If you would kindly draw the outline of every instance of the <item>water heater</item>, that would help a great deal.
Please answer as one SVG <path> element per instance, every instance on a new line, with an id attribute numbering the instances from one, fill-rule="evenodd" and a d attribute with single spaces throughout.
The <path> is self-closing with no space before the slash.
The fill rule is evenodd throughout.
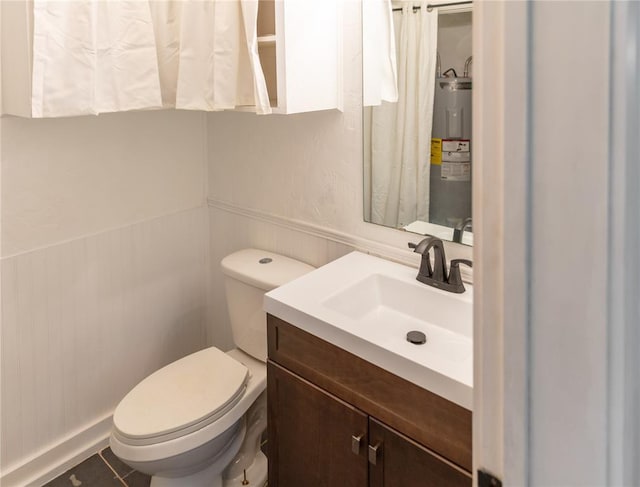
<path id="1" fill-rule="evenodd" d="M 430 192 L 430 222 L 451 227 L 455 227 L 471 216 L 471 131 L 472 101 L 472 78 L 454 77 L 436 79 L 431 149 Z"/>

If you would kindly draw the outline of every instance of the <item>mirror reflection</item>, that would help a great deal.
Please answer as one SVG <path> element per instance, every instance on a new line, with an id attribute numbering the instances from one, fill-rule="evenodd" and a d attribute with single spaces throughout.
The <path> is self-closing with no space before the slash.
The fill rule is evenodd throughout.
<path id="1" fill-rule="evenodd" d="M 471 132 L 472 82 L 471 32 L 472 18 L 470 2 L 449 2 L 443 7 L 434 2 L 392 1 L 391 8 L 380 1 L 378 11 L 363 11 L 364 103 L 364 203 L 365 221 L 472 245 L 471 176 L 472 148 Z"/>

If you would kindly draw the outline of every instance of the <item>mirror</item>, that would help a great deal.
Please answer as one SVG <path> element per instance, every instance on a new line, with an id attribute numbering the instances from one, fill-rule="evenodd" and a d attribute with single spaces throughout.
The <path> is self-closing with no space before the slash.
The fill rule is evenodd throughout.
<path id="1" fill-rule="evenodd" d="M 364 105 L 363 109 L 364 179 L 364 221 L 422 234 L 434 235 L 442 239 L 471 245 L 473 240 L 471 216 L 471 162 L 472 158 L 471 123 L 472 80 L 471 35 L 472 15 L 470 2 L 450 2 L 440 8 L 434 0 L 427 2 L 391 1 L 391 19 L 388 8 L 377 11 L 377 16 L 363 10 Z"/>

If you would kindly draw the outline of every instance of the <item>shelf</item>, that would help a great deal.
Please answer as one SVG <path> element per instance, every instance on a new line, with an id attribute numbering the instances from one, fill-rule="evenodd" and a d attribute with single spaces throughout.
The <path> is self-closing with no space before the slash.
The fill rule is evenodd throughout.
<path id="1" fill-rule="evenodd" d="M 257 107 L 248 105 L 243 105 L 241 106 L 236 106 L 232 111 L 255 113 Z M 277 104 L 277 100 L 273 99 L 270 99 L 270 104 L 272 108 L 272 114 L 282 114 L 286 113 L 281 109 L 278 109 Z"/>

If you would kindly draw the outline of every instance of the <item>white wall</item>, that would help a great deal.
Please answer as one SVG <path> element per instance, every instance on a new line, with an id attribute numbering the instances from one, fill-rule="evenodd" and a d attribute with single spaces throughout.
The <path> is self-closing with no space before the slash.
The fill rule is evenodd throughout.
<path id="1" fill-rule="evenodd" d="M 438 52 L 441 58 L 441 72 L 443 73 L 450 68 L 454 68 L 459 77 L 463 76 L 465 62 L 472 53 L 472 12 L 440 13 L 438 21 L 439 25 L 438 32 Z M 469 71 L 472 75 L 472 64 Z"/>
<path id="2" fill-rule="evenodd" d="M 335 110 L 289 116 L 274 116 L 260 117 L 245 113 L 213 113 L 208 116 L 209 194 L 211 208 L 212 289 L 220 289 L 221 276 L 218 267 L 222 247 L 227 251 L 253 245 L 289 255 L 315 265 L 326 263 L 352 248 L 369 251 L 418 266 L 419 258 L 407 250 L 407 241 L 419 242 L 420 236 L 363 222 L 362 102 L 361 63 L 361 26 L 360 3 L 356 1 L 344 2 L 344 113 Z M 212 334 L 214 342 L 224 347 L 231 344 L 226 315 L 220 302 L 213 309 Z M 448 244 L 449 257 L 460 256 L 471 257 L 471 248 Z M 335 242 L 339 250 L 318 251 L 317 245 L 332 246 Z M 219 212 L 239 212 L 241 216 L 225 218 Z"/>
<path id="3" fill-rule="evenodd" d="M 110 428 L 110 416 L 116 404 L 137 381 L 167 363 L 204 346 L 208 295 L 207 269 L 208 215 L 204 208 L 206 179 L 204 114 L 182 112 L 151 112 L 50 120 L 2 119 L 2 237 L 1 416 L 2 440 L 0 456 L 3 486 L 25 485 L 34 479 L 45 480 L 104 444 Z"/>
<path id="4" fill-rule="evenodd" d="M 35 120 L 6 117 L 1 120 L 2 136 L 5 142 L 2 148 L 2 195 L 3 209 L 2 242 L 3 256 L 11 255 L 181 210 L 201 206 L 204 201 L 204 115 L 199 113 L 159 111 L 102 115 L 98 117 Z"/>

